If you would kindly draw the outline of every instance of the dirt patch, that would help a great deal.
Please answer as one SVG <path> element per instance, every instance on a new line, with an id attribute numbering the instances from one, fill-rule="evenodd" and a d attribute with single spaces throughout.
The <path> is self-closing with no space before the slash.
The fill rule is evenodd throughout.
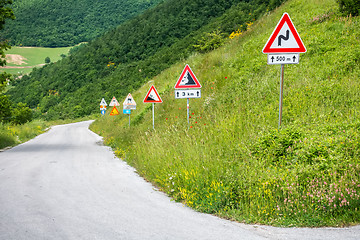
<path id="1" fill-rule="evenodd" d="M 6 54 L 6 59 L 7 63 L 15 64 L 17 65 L 28 64 L 24 61 L 29 60 L 24 57 L 20 55 L 16 54 Z"/>

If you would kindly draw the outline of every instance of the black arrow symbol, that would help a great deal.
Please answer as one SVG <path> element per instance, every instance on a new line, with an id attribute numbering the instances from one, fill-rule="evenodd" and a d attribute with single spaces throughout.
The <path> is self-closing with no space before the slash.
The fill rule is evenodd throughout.
<path id="1" fill-rule="evenodd" d="M 275 57 L 273 55 L 271 58 L 272 62 L 274 62 Z"/>
<path id="2" fill-rule="evenodd" d="M 177 92 L 177 97 L 179 97 L 179 92 Z"/>
<path id="3" fill-rule="evenodd" d="M 296 58 L 296 56 L 293 56 L 293 62 L 295 62 Z"/>
<path id="4" fill-rule="evenodd" d="M 199 96 L 199 91 L 197 91 L 197 96 Z"/>
<path id="5" fill-rule="evenodd" d="M 281 46 L 281 41 L 282 39 L 286 41 L 289 39 L 290 32 L 288 31 L 290 30 L 286 30 L 286 36 L 282 35 L 279 35 L 278 40 L 278 46 Z"/>

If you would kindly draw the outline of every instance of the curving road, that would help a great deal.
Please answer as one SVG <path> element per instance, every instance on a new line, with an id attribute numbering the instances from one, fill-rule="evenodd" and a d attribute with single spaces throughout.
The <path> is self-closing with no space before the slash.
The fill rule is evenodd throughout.
<path id="1" fill-rule="evenodd" d="M 110 149 L 101 145 L 101 138 L 87 129 L 91 121 L 58 126 L 26 143 L 0 153 L 0 239 L 8 240 L 73 239 L 137 239 L 141 240 L 152 239 L 156 240 L 167 239 L 212 239 L 216 240 L 223 239 L 360 239 L 360 226 L 338 229 L 334 228 L 316 229 L 292 228 L 288 229 L 242 224 L 224 220 L 210 215 L 198 213 L 171 200 L 137 175 L 134 169 L 115 157 Z"/>

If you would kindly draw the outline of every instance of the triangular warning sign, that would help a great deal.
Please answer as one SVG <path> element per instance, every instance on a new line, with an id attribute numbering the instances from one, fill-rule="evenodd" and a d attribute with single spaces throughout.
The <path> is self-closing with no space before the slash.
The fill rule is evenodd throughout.
<path id="1" fill-rule="evenodd" d="M 307 51 L 297 31 L 288 14 L 285 12 L 265 45 L 262 51 L 264 53 L 303 53 Z"/>
<path id="2" fill-rule="evenodd" d="M 145 103 L 162 103 L 162 100 L 157 91 L 155 87 L 153 86 L 151 86 L 148 92 L 143 101 Z"/>
<path id="3" fill-rule="evenodd" d="M 112 116 L 119 115 L 119 111 L 117 110 L 116 106 L 114 106 L 110 114 L 110 116 Z"/>
<path id="4" fill-rule="evenodd" d="M 201 85 L 194 74 L 189 65 L 186 65 L 183 71 L 174 87 L 175 89 L 194 88 L 201 88 Z"/>
<path id="5" fill-rule="evenodd" d="M 103 97 L 100 103 L 100 105 L 107 106 L 107 104 L 104 98 Z"/>
<path id="6" fill-rule="evenodd" d="M 113 97 L 109 105 L 110 106 L 120 106 L 120 105 L 116 98 L 114 97 Z"/>

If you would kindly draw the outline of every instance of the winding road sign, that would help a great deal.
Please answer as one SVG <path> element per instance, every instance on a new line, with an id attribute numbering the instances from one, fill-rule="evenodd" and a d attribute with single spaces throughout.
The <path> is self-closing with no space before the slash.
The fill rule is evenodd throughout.
<path id="1" fill-rule="evenodd" d="M 264 47 L 262 51 L 264 53 L 303 53 L 307 51 L 305 46 L 300 37 L 295 27 L 290 18 L 288 13 L 285 12 L 275 28 L 273 32 Z"/>

